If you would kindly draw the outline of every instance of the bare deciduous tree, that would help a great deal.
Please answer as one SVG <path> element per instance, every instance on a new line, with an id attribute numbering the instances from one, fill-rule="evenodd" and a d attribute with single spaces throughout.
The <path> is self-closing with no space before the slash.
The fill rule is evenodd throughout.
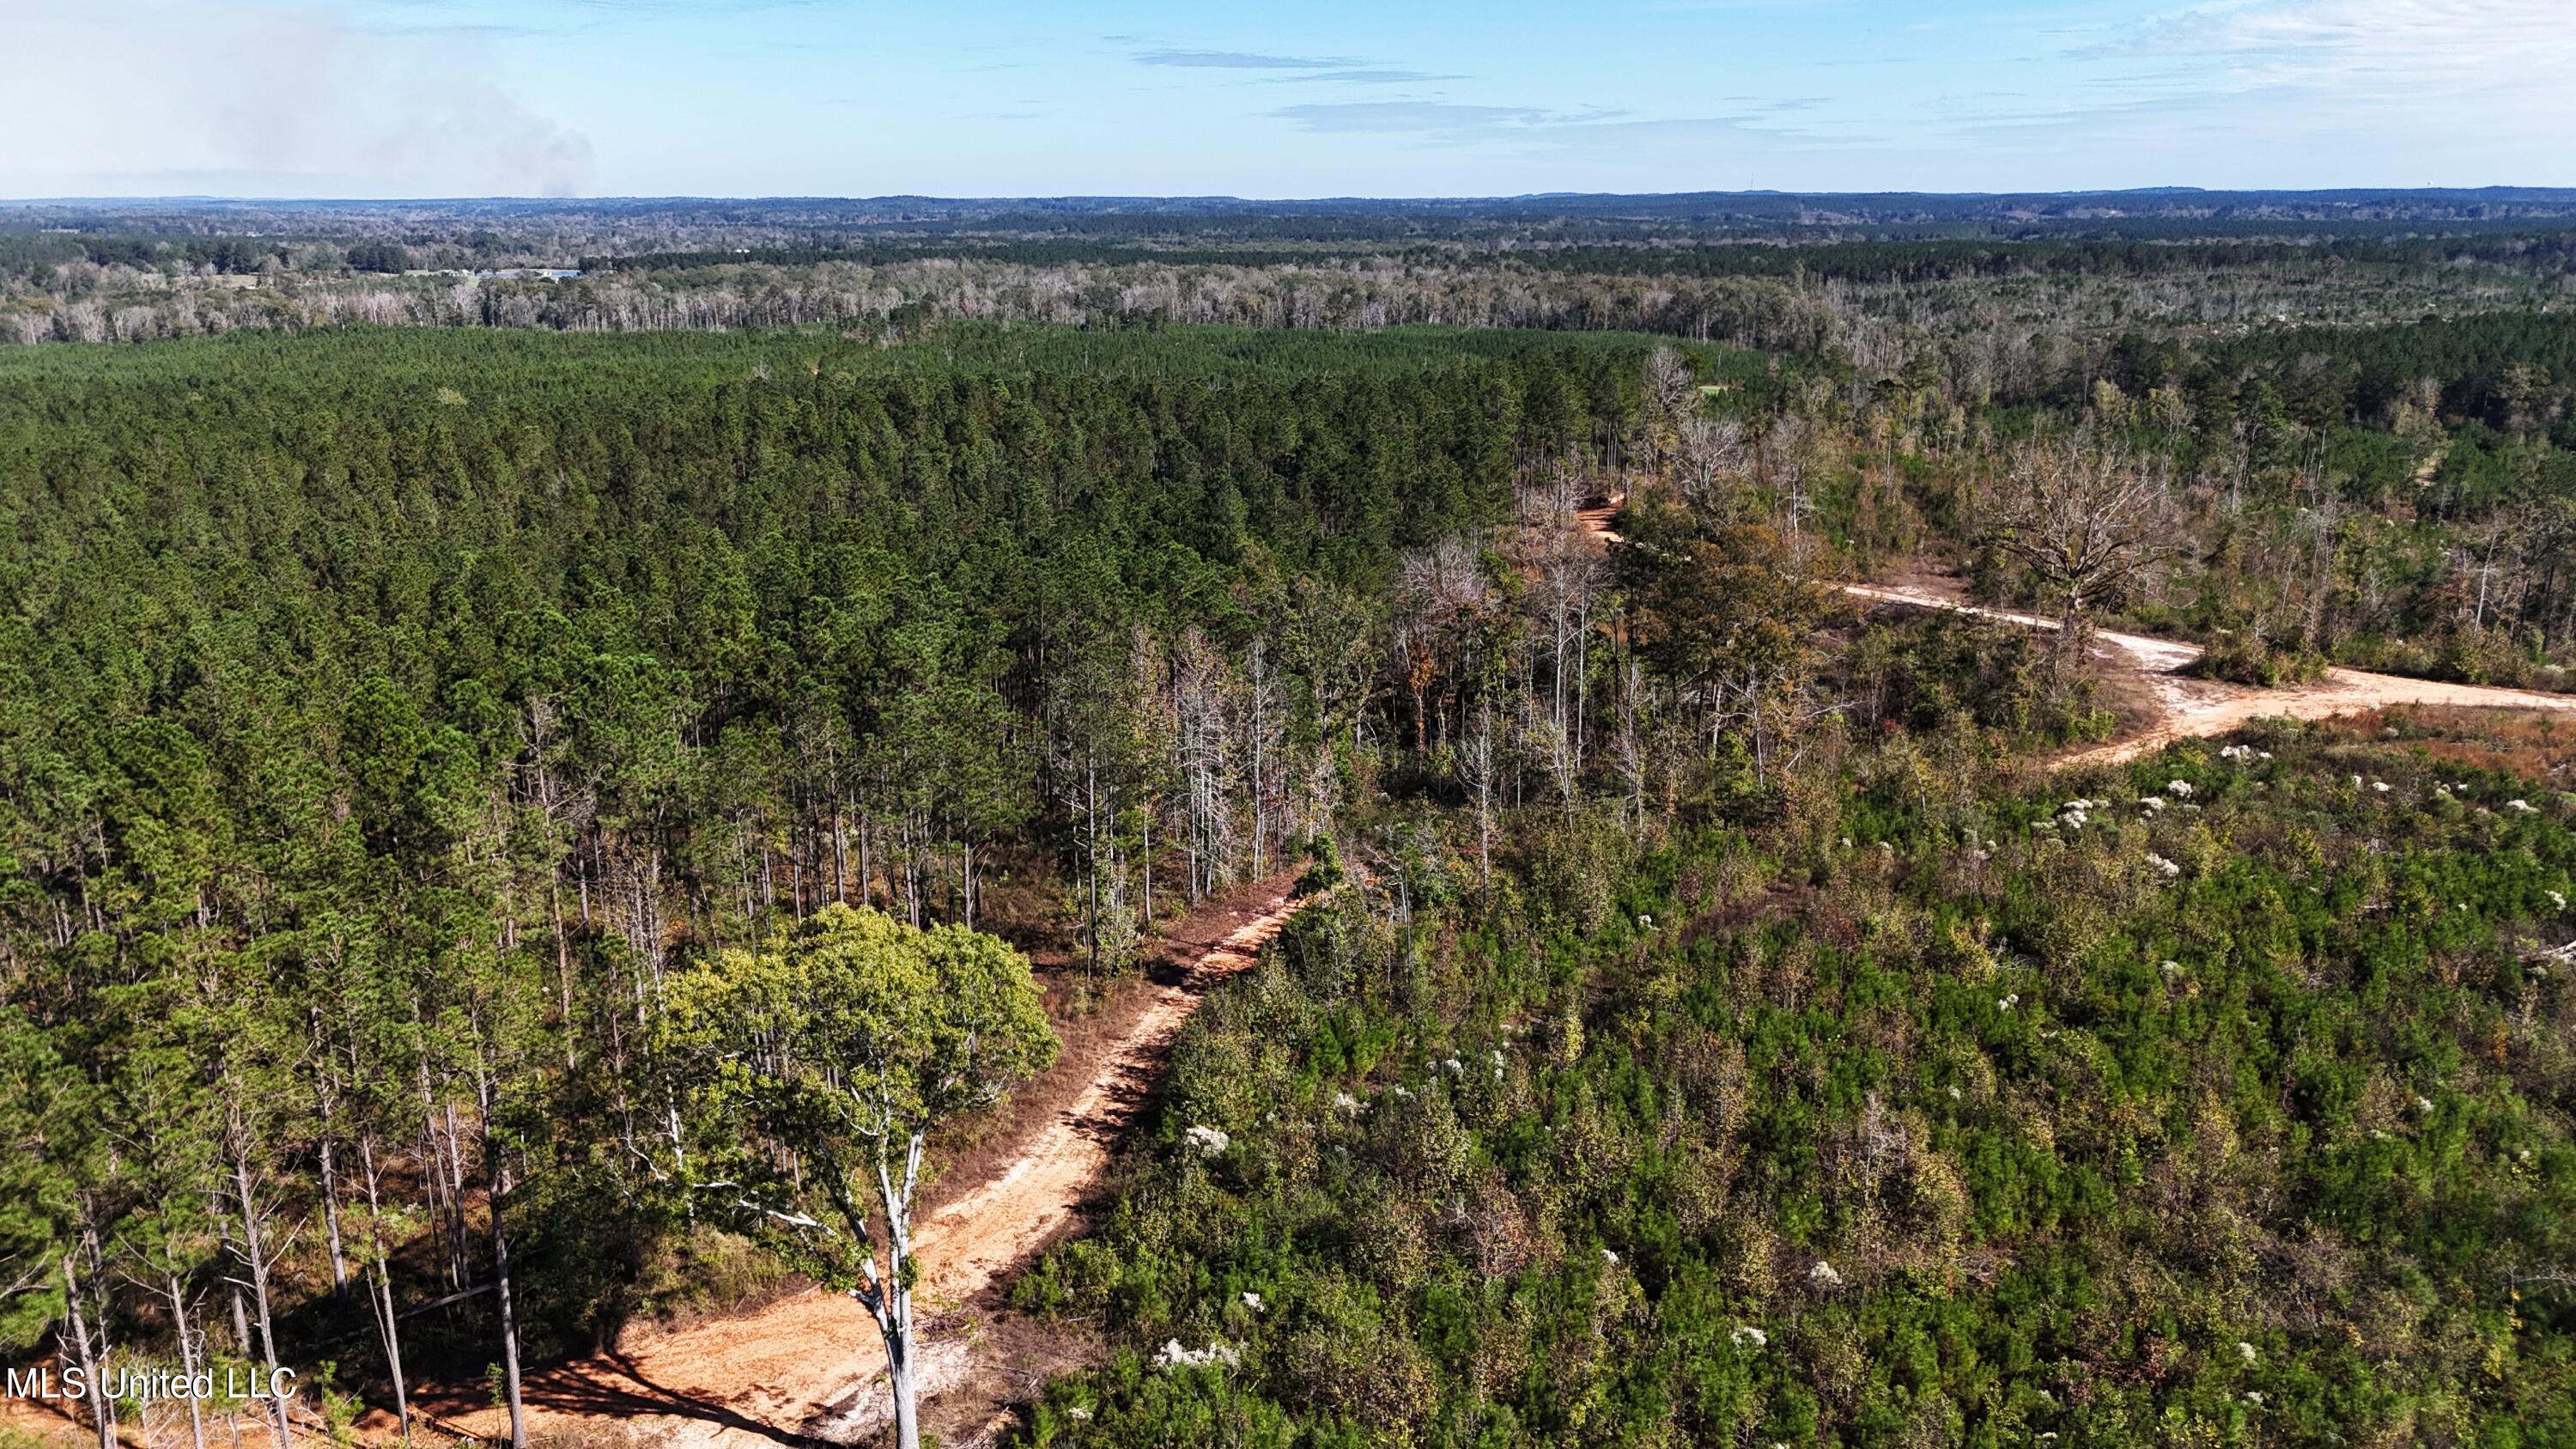
<path id="1" fill-rule="evenodd" d="M 1672 469 L 1685 498 L 1694 508 L 1715 510 L 1728 486 L 1740 481 L 1746 466 L 1749 445 L 1743 425 L 1735 420 L 1696 415 L 1684 422 L 1678 433 Z"/>
<path id="2" fill-rule="evenodd" d="M 2035 440 L 2017 450 L 2003 488 L 1989 545 L 2025 569 L 2055 608 L 2060 625 L 2056 668 L 2079 656 L 2091 624 L 2089 610 L 2118 600 L 2172 554 L 2166 522 L 2169 494 L 2161 465 L 2138 459 L 2115 444 L 2080 433 L 2063 441 Z"/>

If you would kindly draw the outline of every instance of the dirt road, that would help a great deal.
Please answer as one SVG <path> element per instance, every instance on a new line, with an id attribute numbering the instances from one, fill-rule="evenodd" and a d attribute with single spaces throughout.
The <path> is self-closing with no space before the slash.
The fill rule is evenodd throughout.
<path id="1" fill-rule="evenodd" d="M 2179 739 L 2220 735 L 2263 717 L 2322 719 L 2397 704 L 2410 704 L 2576 711 L 2576 696 L 2444 682 L 2334 668 L 2317 684 L 2266 690 L 2179 674 L 2201 656 L 2198 645 L 2103 630 L 2094 635 L 2098 645 L 2124 655 L 2153 692 L 2163 718 L 2144 733 L 2065 756 L 2058 764 L 2117 763 L 2154 750 Z M 1845 585 L 1845 591 L 1860 598 L 1961 612 L 2036 628 L 2055 629 L 2059 624 L 2046 618 L 1981 608 L 1922 589 Z"/>
<path id="2" fill-rule="evenodd" d="M 1625 493 L 1610 495 L 1596 502 L 1589 503 L 1577 510 L 1577 519 L 1582 525 L 1605 543 L 1621 542 L 1623 537 L 1611 527 L 1612 521 L 1625 503 Z"/>
<path id="3" fill-rule="evenodd" d="M 659 1449 L 738 1449 L 858 1438 L 890 1417 L 890 1403 L 878 1381 L 884 1363 L 878 1332 L 864 1309 L 846 1297 L 811 1289 L 754 1313 L 658 1333 L 630 1333 L 613 1352 L 543 1371 L 523 1387 L 533 1435 L 617 1429 Z M 919 1300 L 925 1321 L 972 1298 L 1072 1224 L 1136 1108 L 1149 1094 L 1165 1051 L 1207 990 L 1250 964 L 1295 908 L 1281 883 L 1274 883 L 1242 923 L 1198 958 L 1182 980 L 1161 988 L 1099 1057 L 1070 1103 L 1025 1138 L 998 1169 L 927 1214 L 915 1232 L 926 1279 Z M 931 1332 L 924 1348 L 920 1382 L 925 1401 L 971 1372 L 976 1346 L 970 1335 Z M 436 1415 L 447 1430 L 487 1438 L 507 1433 L 502 1411 L 480 1408 Z"/>
<path id="4" fill-rule="evenodd" d="M 2322 719 L 2400 704 L 2576 711 L 2576 696 L 2444 682 L 2334 668 L 2317 684 L 2266 690 L 2184 675 L 2183 671 L 2202 655 L 2199 645 L 2102 630 L 2094 635 L 2098 646 L 2124 657 L 2152 692 L 2162 718 L 2139 735 L 2068 754 L 2056 762 L 2060 766 L 2122 762 L 2180 739 L 2220 735 L 2264 717 Z M 1970 614 L 2034 628 L 2055 629 L 2058 622 L 2042 617 L 1983 608 L 1925 589 L 1846 584 L 1843 591 L 1860 598 Z M 1625 496 L 1619 494 L 1578 512 L 1581 524 L 1607 545 L 1622 541 L 1612 524 Z M 2435 457 L 2418 479 L 2427 480 L 2441 459 Z"/>

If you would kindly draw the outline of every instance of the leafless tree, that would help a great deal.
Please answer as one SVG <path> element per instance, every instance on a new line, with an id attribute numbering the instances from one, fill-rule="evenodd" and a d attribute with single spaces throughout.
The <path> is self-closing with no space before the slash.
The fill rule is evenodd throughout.
<path id="1" fill-rule="evenodd" d="M 1678 432 L 1672 470 L 1686 500 L 1696 508 L 1707 509 L 1716 503 L 1728 487 L 1740 480 L 1746 466 L 1748 446 L 1744 425 L 1734 420 L 1695 415 L 1684 422 Z"/>
<path id="2" fill-rule="evenodd" d="M 2115 444 L 2081 433 L 2063 440 L 2036 440 L 2017 449 L 2003 487 L 1989 543 L 2000 553 L 2025 568 L 2054 607 L 2060 624 L 2057 668 L 2081 656 L 2093 609 L 2116 602 L 2171 556 L 2168 482 L 2159 464 L 2142 460 Z"/>

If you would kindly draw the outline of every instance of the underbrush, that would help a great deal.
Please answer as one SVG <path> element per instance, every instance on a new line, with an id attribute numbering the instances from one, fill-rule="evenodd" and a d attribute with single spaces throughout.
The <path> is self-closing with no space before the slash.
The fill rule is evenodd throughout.
<path id="1" fill-rule="evenodd" d="M 2318 728 L 2333 738 L 2358 742 L 2397 741 L 2434 759 L 2489 772 L 2536 781 L 2568 782 L 2576 768 L 2576 728 L 2551 711 L 2512 711 L 2450 706 L 2398 706 L 2321 722 Z"/>
<path id="2" fill-rule="evenodd" d="M 632 1290 L 637 1316 L 668 1324 L 745 1313 L 774 1300 L 791 1285 L 791 1277 L 776 1257 L 741 1235 L 703 1224 L 692 1224 L 659 1240 L 647 1255 Z"/>
<path id="3" fill-rule="evenodd" d="M 2351 667 L 2384 673 L 2492 686 L 2576 693 L 2576 671 L 2537 655 L 2533 649 L 2516 645 L 2499 631 L 2452 630 L 2428 639 L 2398 639 L 2379 636 L 2356 636 L 2337 647 L 2337 661 Z"/>
<path id="4" fill-rule="evenodd" d="M 2108 740 L 2117 728 L 2117 714 L 2099 699 L 2094 680 L 2079 678 L 2061 685 L 2053 679 L 2044 641 L 2020 626 L 1942 610 L 1888 609 L 1872 619 L 1844 660 L 1844 691 L 1863 700 L 1879 734 L 1934 735 L 1963 719 L 2015 749 L 2042 749 Z"/>
<path id="5" fill-rule="evenodd" d="M 1438 910 L 1347 890 L 1199 1013 L 1176 1051 L 1167 1099 L 1098 1235 L 1055 1252 L 1018 1286 L 1023 1307 L 1116 1325 L 1118 1360 L 1048 1386 L 1031 1444 L 2569 1443 L 2576 1430 L 2576 1144 L 2576 992 L 2547 951 L 2576 934 L 2576 798 L 2399 742 L 2287 725 L 2028 790 L 1887 778 L 1757 834 L 1709 833 L 1633 861 L 1589 922 L 1531 909 L 1499 885 Z"/>
<path id="6" fill-rule="evenodd" d="M 2317 652 L 2244 633 L 2223 633 L 2209 643 L 2190 671 L 2201 676 L 2259 688 L 2272 688 L 2313 682 L 2323 677 L 2329 662 Z"/>

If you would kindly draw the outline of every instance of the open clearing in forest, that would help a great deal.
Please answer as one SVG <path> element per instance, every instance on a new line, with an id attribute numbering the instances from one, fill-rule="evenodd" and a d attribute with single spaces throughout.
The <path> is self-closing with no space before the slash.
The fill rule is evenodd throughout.
<path id="1" fill-rule="evenodd" d="M 615 1350 L 538 1373 L 525 1386 L 532 1433 L 561 1434 L 617 1425 L 626 1435 L 673 1449 L 745 1449 L 761 1443 L 848 1442 L 881 1425 L 889 1415 L 876 1329 L 864 1310 L 846 1297 L 810 1289 L 747 1315 L 628 1335 Z M 927 1280 L 924 1305 L 934 1310 L 964 1306 L 1073 1224 L 1138 1105 L 1149 1095 L 1164 1053 L 1206 990 L 1248 965 L 1294 909 L 1278 881 L 1230 904 L 1230 932 L 1207 948 L 1180 980 L 1160 988 L 1090 1062 L 1074 1098 L 972 1183 L 925 1214 L 919 1237 Z M 2102 654 L 2125 661 L 2148 686 L 2160 718 L 2143 733 L 2060 756 L 2058 766 L 2123 762 L 2179 739 L 2219 735 L 2263 717 L 2323 719 L 2399 704 L 2576 711 L 2576 697 L 2333 669 L 2315 685 L 2265 690 L 2185 674 L 2203 651 L 2192 644 L 2104 630 L 2094 636 Z M 922 1387 L 926 1404 L 965 1384 L 977 1370 L 978 1336 L 934 1328 L 924 1345 Z M 1851 584 L 1845 592 L 1875 602 L 1948 610 L 2044 630 L 2059 627 L 2054 619 L 1978 607 L 1929 588 Z M 428 1398 L 442 1426 L 488 1438 L 506 1431 L 501 1411 Z M 1582 510 L 1581 522 L 1604 541 L 1615 541 L 1615 500 Z"/>

